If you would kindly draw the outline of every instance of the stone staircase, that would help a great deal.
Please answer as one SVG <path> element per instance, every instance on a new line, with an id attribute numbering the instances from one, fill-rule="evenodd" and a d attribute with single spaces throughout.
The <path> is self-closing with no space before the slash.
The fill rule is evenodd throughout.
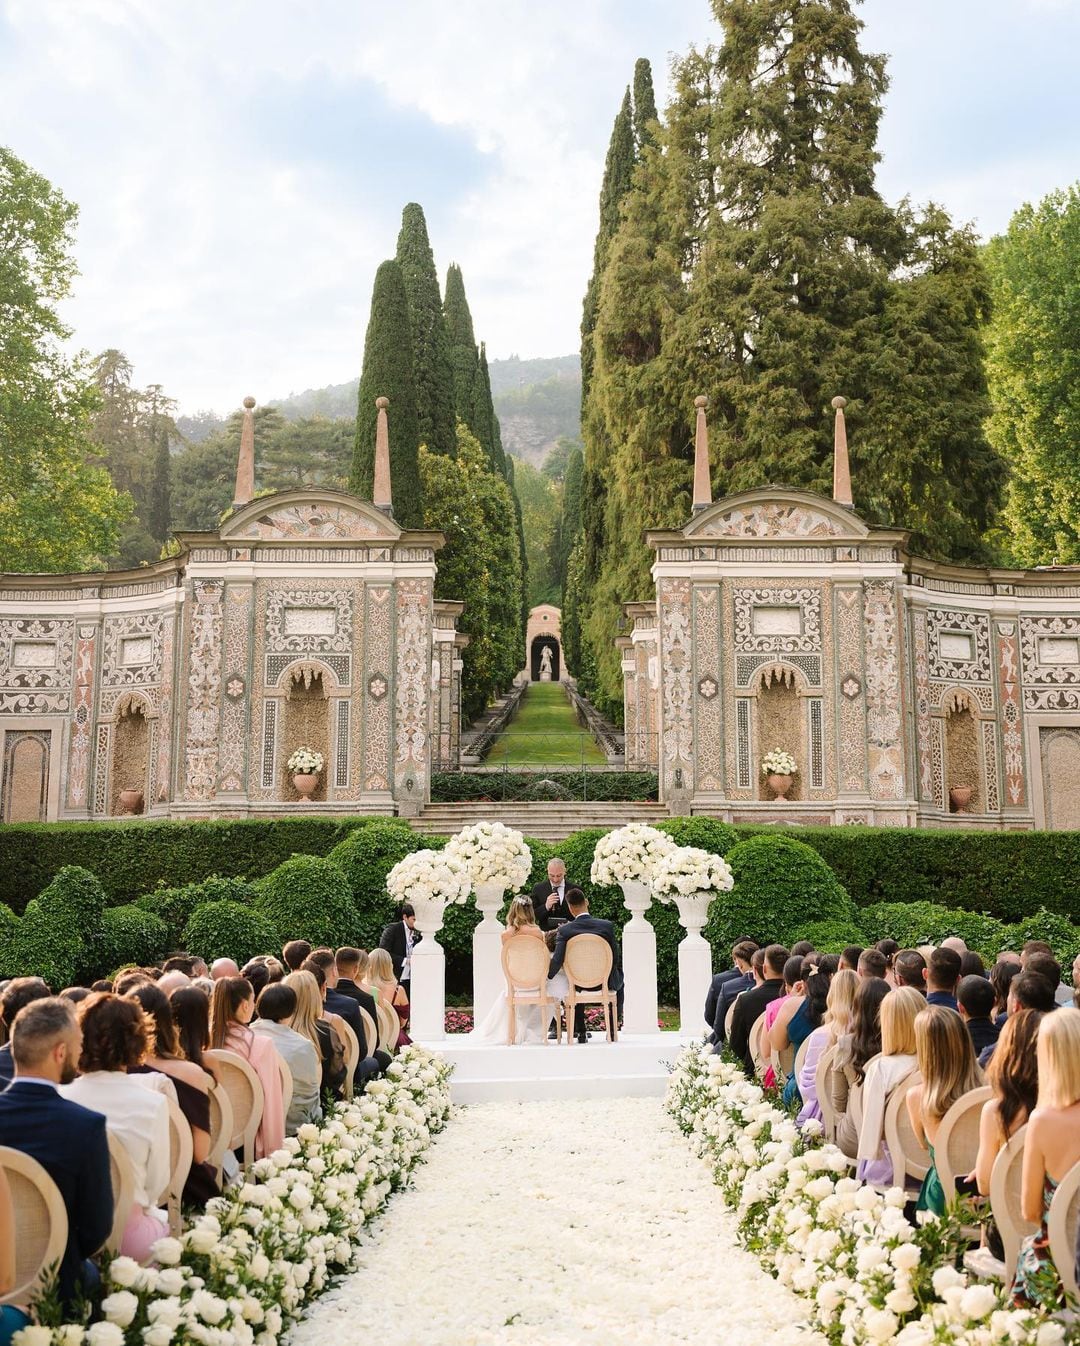
<path id="1" fill-rule="evenodd" d="M 670 816 L 666 807 L 656 802 L 619 801 L 575 802 L 571 801 L 507 802 L 470 801 L 466 802 L 428 804 L 420 816 L 409 821 L 416 830 L 435 835 L 450 835 L 470 824 L 482 821 L 499 821 L 539 840 L 555 842 L 563 840 L 572 833 L 587 828 L 616 828 L 632 822 L 654 823 Z"/>

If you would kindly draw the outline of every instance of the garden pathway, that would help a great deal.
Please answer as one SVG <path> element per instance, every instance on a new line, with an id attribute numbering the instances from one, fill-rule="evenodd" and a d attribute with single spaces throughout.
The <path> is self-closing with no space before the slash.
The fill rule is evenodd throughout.
<path id="1" fill-rule="evenodd" d="M 504 732 L 500 735 L 485 759 L 485 766 L 513 765 L 544 766 L 573 766 L 606 764 L 607 759 L 590 732 L 580 726 L 565 690 L 559 683 L 529 683 L 517 711 Z"/>
<path id="2" fill-rule="evenodd" d="M 804 1303 L 765 1274 L 756 1258 L 737 1247 L 733 1224 L 705 1166 L 668 1124 L 659 1098 L 481 1104 L 459 1111 L 417 1172 L 413 1189 L 395 1201 L 360 1253 L 360 1269 L 320 1300 L 291 1335 L 292 1346 L 313 1346 L 373 1339 L 411 1346 L 602 1346 L 648 1341 L 733 1346 L 817 1346 L 822 1340 L 807 1327 Z"/>

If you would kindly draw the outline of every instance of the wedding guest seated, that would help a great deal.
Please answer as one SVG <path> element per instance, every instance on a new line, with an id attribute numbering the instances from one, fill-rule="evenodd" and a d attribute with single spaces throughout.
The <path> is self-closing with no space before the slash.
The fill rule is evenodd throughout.
<path id="1" fill-rule="evenodd" d="M 762 1042 L 762 1052 L 766 1055 L 782 1050 L 790 1044 L 786 1029 L 780 1037 L 784 1046 L 778 1046 L 772 1036 L 774 1028 L 781 1014 L 786 1011 L 788 1019 L 797 1013 L 804 1000 L 804 971 L 805 959 L 803 955 L 790 955 L 784 964 L 783 983 L 783 995 L 766 1006 Z M 783 1087 L 785 1081 L 777 1079 L 771 1060 L 762 1077 L 763 1088 Z M 805 1026 L 805 1018 L 801 1018 L 795 1032 L 802 1033 Z"/>
<path id="2" fill-rule="evenodd" d="M 762 953 L 763 978 L 760 984 L 742 993 L 736 1000 L 730 1035 L 729 1045 L 736 1058 L 742 1061 L 746 1073 L 752 1078 L 755 1070 L 749 1047 L 750 1031 L 757 1019 L 771 1003 L 781 997 L 784 987 L 784 968 L 789 955 L 786 947 L 776 944 L 768 946 Z"/>
<path id="3" fill-rule="evenodd" d="M 1056 1007 L 1053 984 L 1044 976 L 1034 971 L 1024 971 L 1012 981 L 1009 991 L 1010 1014 L 1021 1008 L 1035 1009 L 1042 1013 L 1051 1013 Z"/>
<path id="4" fill-rule="evenodd" d="M 149 983 L 151 980 L 142 968 L 126 968 L 119 972 L 113 980 L 112 992 L 119 996 L 124 996 L 137 985 Z"/>
<path id="5" fill-rule="evenodd" d="M 109 1133 L 120 1141 L 130 1160 L 135 1179 L 133 1207 L 123 1233 L 120 1252 L 142 1263 L 150 1259 L 152 1245 L 168 1233 L 167 1216 L 162 1207 L 170 1176 L 169 1106 L 166 1097 L 127 1073 L 143 1064 L 154 1048 L 153 1022 L 136 1001 L 110 993 L 95 993 L 77 1008 L 83 1036 L 78 1078 L 61 1089 L 67 1099 L 104 1115 Z"/>
<path id="6" fill-rule="evenodd" d="M 236 961 L 230 958 L 221 957 L 213 961 L 210 970 L 210 977 L 215 983 L 227 978 L 236 978 L 240 976 L 240 971 Z"/>
<path id="7" fill-rule="evenodd" d="M 972 1039 L 973 1047 L 977 1057 L 984 1049 L 997 1041 L 1001 1027 L 993 1019 L 994 991 L 987 977 L 976 974 L 970 974 L 959 982 L 957 989 L 958 1011 Z"/>
<path id="8" fill-rule="evenodd" d="M 568 943 L 582 934 L 593 934 L 605 939 L 612 951 L 612 965 L 607 984 L 609 989 L 616 992 L 617 1014 L 621 1020 L 623 999 L 623 974 L 619 949 L 613 924 L 609 921 L 590 916 L 588 900 L 580 889 L 572 887 L 566 891 L 566 905 L 572 919 L 560 926 L 556 933 L 554 949 L 548 971 L 549 981 L 555 981 L 562 969 Z M 584 1006 L 578 1003 L 575 1009 L 574 1033 L 578 1043 L 587 1041 Z"/>
<path id="9" fill-rule="evenodd" d="M 755 983 L 751 961 L 759 948 L 753 940 L 742 940 L 735 943 L 732 949 L 733 968 L 729 974 L 720 974 L 728 978 L 719 989 L 711 1021 L 713 1025 L 712 1042 L 718 1044 L 726 1041 L 726 1018 L 731 1005 L 741 992 L 752 988 Z"/>
<path id="10" fill-rule="evenodd" d="M 107 991 L 111 991 L 114 989 L 112 980 L 108 979 L 100 979 L 92 982 L 89 989 L 94 992 Z"/>
<path id="11" fill-rule="evenodd" d="M 900 944 L 895 940 L 887 938 L 878 941 L 874 947 L 886 958 L 885 978 L 891 986 L 898 985 L 893 968 L 893 961 L 896 955 L 900 950 Z"/>
<path id="12" fill-rule="evenodd" d="M 999 1028 L 1004 1025 L 1008 1012 L 1008 1000 L 1011 983 L 1022 971 L 1018 958 L 1007 960 L 1000 954 L 998 960 L 990 971 L 989 980 L 994 993 L 994 1004 L 993 1017 Z"/>
<path id="13" fill-rule="evenodd" d="M 854 1111 L 851 1106 L 853 1093 L 858 1090 L 861 1096 L 867 1062 L 880 1053 L 882 1044 L 880 1014 L 881 1005 L 890 994 L 897 994 L 881 979 L 857 979 L 851 1031 L 840 1038 L 827 1079 L 830 1099 L 838 1117 L 837 1144 L 850 1159 L 856 1159 L 858 1152 L 858 1129 Z"/>
<path id="14" fill-rule="evenodd" d="M 256 1037 L 250 1026 L 255 1007 L 254 994 L 250 983 L 240 976 L 222 978 L 215 982 L 210 1011 L 210 1041 L 213 1049 L 232 1051 L 245 1058 L 255 1071 L 263 1088 L 264 1100 L 263 1113 L 255 1139 L 255 1158 L 261 1158 L 280 1148 L 284 1137 L 284 1117 L 283 1100 L 277 1053 L 272 1043 L 266 1038 Z"/>
<path id="15" fill-rule="evenodd" d="M 959 1014 L 944 1007 L 927 1005 L 917 1016 L 914 1023 L 917 1061 L 921 1080 L 912 1086 L 904 1099 L 916 1137 L 925 1144 L 930 1156 L 930 1163 L 922 1184 L 916 1206 L 917 1211 L 927 1210 L 941 1217 L 956 1194 L 944 1190 L 937 1171 L 934 1149 L 942 1119 L 956 1101 L 968 1092 L 981 1086 L 984 1078 L 977 1065 L 971 1036 Z"/>
<path id="16" fill-rule="evenodd" d="M 301 1125 L 319 1120 L 322 1116 L 320 1101 L 321 1065 L 311 1040 L 289 1026 L 296 1011 L 297 999 L 295 991 L 284 983 L 263 988 L 257 1001 L 258 1019 L 252 1025 L 253 1032 L 270 1040 L 289 1069 L 293 1084 L 291 1100 L 285 1119 L 285 1135 L 295 1135 Z"/>
<path id="17" fill-rule="evenodd" d="M 14 1212 L 10 1188 L 4 1170 L 0 1167 L 0 1296 L 5 1296 L 14 1289 L 16 1282 L 15 1241 L 16 1236 Z M 31 1321 L 27 1303 L 21 1306 L 7 1304 L 0 1306 L 0 1346 L 9 1346 L 14 1333 L 29 1325 Z"/>
<path id="18" fill-rule="evenodd" d="M 808 955 L 814 952 L 813 942 L 804 940 L 798 941 L 791 947 L 790 956 L 804 958 Z"/>
<path id="19" fill-rule="evenodd" d="M 297 1007 L 290 1021 L 289 1027 L 309 1039 L 315 1049 L 320 1067 L 320 1092 L 330 1097 L 339 1097 L 347 1073 L 344 1043 L 334 1030 L 331 1021 L 324 1017 L 323 992 L 326 978 L 316 963 L 309 968 L 288 974 L 283 984 L 293 990 L 297 1000 Z M 357 1084 L 365 1082 L 362 1077 Z"/>
<path id="20" fill-rule="evenodd" d="M 359 1038 L 362 1054 L 376 1059 L 381 1069 L 385 1071 L 392 1059 L 390 1055 L 378 1049 L 378 1022 L 374 996 L 362 986 L 368 973 L 369 956 L 366 951 L 347 946 L 337 950 L 335 958 L 337 974 L 336 990 L 339 996 L 351 998 L 370 1016 L 376 1032 L 376 1040 L 365 1042 Z"/>
<path id="21" fill-rule="evenodd" d="M 1057 959 L 1051 954 L 1036 952 L 1029 957 L 1024 966 L 1024 972 L 1035 973 L 1046 978 L 1053 988 L 1056 1004 L 1072 1004 L 1072 988 L 1063 986 L 1061 981 L 1062 969 Z"/>
<path id="22" fill-rule="evenodd" d="M 961 955 L 954 949 L 942 945 L 931 953 L 927 961 L 926 976 L 927 1004 L 944 1006 L 953 1010 L 957 1010 L 956 987 L 960 977 Z"/>
<path id="23" fill-rule="evenodd" d="M 372 951 L 369 956 L 368 982 L 372 986 L 376 1004 L 389 1004 L 399 1019 L 399 1030 L 395 1047 L 400 1048 L 411 1043 L 407 1031 L 410 1014 L 409 1000 L 403 985 L 395 978 L 393 962 L 389 951 L 380 948 Z"/>
<path id="24" fill-rule="evenodd" d="M 14 1064 L 10 1039 L 12 1026 L 19 1012 L 27 1005 L 38 999 L 50 998 L 52 994 L 46 982 L 41 977 L 20 977 L 9 980 L 0 996 L 0 1050 L 0 1091 L 6 1088 L 14 1075 Z"/>
<path id="25" fill-rule="evenodd" d="M 359 1013 L 357 1000 L 338 990 L 338 975 L 335 954 L 331 949 L 322 948 L 313 951 L 303 965 L 308 968 L 317 967 L 323 972 L 323 990 L 324 1010 L 329 1015 L 335 1015 L 345 1021 L 356 1036 L 363 1054 L 365 1041 L 365 1035 L 363 1021 Z"/>
<path id="26" fill-rule="evenodd" d="M 61 1308 L 69 1315 L 75 1313 L 81 1300 L 92 1297 L 99 1284 L 98 1270 L 89 1259 L 102 1247 L 112 1228 L 114 1210 L 105 1117 L 61 1096 L 58 1087 L 75 1079 L 82 1047 L 82 1036 L 72 1004 L 51 996 L 28 1003 L 14 1019 L 11 1044 L 16 1074 L 10 1088 L 0 1094 L 0 1144 L 26 1153 L 41 1164 L 58 1187 L 68 1218 L 68 1239 L 58 1267 L 57 1290 Z"/>
<path id="27" fill-rule="evenodd" d="M 267 968 L 268 974 L 268 984 L 273 984 L 280 983 L 284 978 L 286 974 L 286 968 L 280 960 L 272 956 L 266 956 L 263 960 Z"/>
<path id="28" fill-rule="evenodd" d="M 841 969 L 849 969 L 853 971 L 857 971 L 858 961 L 863 951 L 863 946 L 852 945 L 845 948 L 841 953 L 839 965 Z"/>
<path id="29" fill-rule="evenodd" d="M 304 940 L 292 940 L 285 944 L 282 951 L 282 959 L 289 971 L 297 971 L 312 952 L 312 945 Z"/>
<path id="30" fill-rule="evenodd" d="M 257 1006 L 260 993 L 269 982 L 269 972 L 264 962 L 259 959 L 254 959 L 246 962 L 240 973 L 251 985 L 256 999 Z"/>
<path id="31" fill-rule="evenodd" d="M 857 974 L 862 978 L 876 977 L 885 980 L 888 967 L 886 956 L 874 947 L 863 951 L 858 960 L 857 967 Z"/>
<path id="32" fill-rule="evenodd" d="M 742 979 L 744 974 L 735 959 L 735 949 L 746 940 L 741 936 L 734 944 L 731 951 L 732 967 L 717 973 L 712 976 L 706 997 L 704 1013 L 705 1020 L 710 1024 L 715 1024 L 717 1008 L 722 987 L 729 982 Z M 711 1034 L 708 1041 L 712 1042 L 716 1040 Z"/>
<path id="33" fill-rule="evenodd" d="M 176 953 L 166 958 L 162 964 L 163 973 L 181 972 L 189 982 L 196 974 L 195 967 L 197 960 L 194 956 L 184 953 Z"/>
<path id="34" fill-rule="evenodd" d="M 952 950 L 958 954 L 961 958 L 967 950 L 966 942 L 960 937 L 956 936 L 951 936 L 942 940 L 940 947 Z"/>
<path id="35" fill-rule="evenodd" d="M 171 996 L 174 991 L 191 985 L 191 979 L 177 969 L 173 971 L 166 972 L 156 984 L 158 988 L 167 996 Z"/>
<path id="36" fill-rule="evenodd" d="M 861 1096 L 862 1114 L 857 1153 L 858 1164 L 856 1177 L 874 1185 L 893 1184 L 893 1159 L 884 1138 L 885 1111 L 890 1097 L 896 1086 L 916 1068 L 915 1018 L 925 1009 L 925 1002 L 916 990 L 902 987 L 889 991 L 880 1005 L 881 1050 L 878 1056 L 866 1063 Z"/>
<path id="37" fill-rule="evenodd" d="M 826 1010 L 820 1025 L 810 1035 L 804 1061 L 796 1083 L 804 1105 L 796 1118 L 800 1124 L 811 1119 L 821 1120 L 823 1114 L 817 1092 L 817 1068 L 822 1055 L 837 1044 L 841 1036 L 850 1032 L 854 1008 L 855 993 L 859 983 L 858 975 L 849 969 L 838 970 L 838 956 L 826 955 L 807 981 L 808 995 L 815 996 L 819 989 L 815 984 L 820 976 L 827 981 Z"/>
<path id="38" fill-rule="evenodd" d="M 80 986 L 71 986 L 63 989 L 59 994 L 60 997 L 68 1001 L 73 1005 L 77 1005 L 92 994 L 89 988 Z"/>
<path id="39" fill-rule="evenodd" d="M 1042 954 L 1053 956 L 1053 951 L 1050 945 L 1044 941 L 1033 940 L 1025 942 L 1020 953 L 1020 963 L 1023 970 L 1027 970 L 1027 965 L 1030 958 L 1035 955 Z"/>
<path id="40" fill-rule="evenodd" d="M 926 992 L 925 974 L 927 961 L 917 949 L 901 949 L 892 958 L 893 984 L 897 986 L 911 986 L 925 996 Z"/>
<path id="41" fill-rule="evenodd" d="M 793 995 L 784 1001 L 770 1031 L 770 1045 L 775 1052 L 782 1052 L 791 1046 L 797 1054 L 803 1042 L 821 1029 L 826 1012 L 831 977 L 838 967 L 838 958 L 824 954 L 817 967 L 801 958 L 801 996 Z M 794 1075 L 794 1062 L 783 1083 L 783 1101 L 785 1108 L 804 1101 L 799 1082 Z"/>
<path id="42" fill-rule="evenodd" d="M 1067 1007 L 1046 1015 L 1040 1024 L 1037 1043 L 1038 1101 L 1028 1120 L 1025 1137 L 1021 1187 L 1021 1213 L 1024 1219 L 1039 1226 L 1037 1232 L 1022 1241 L 1010 1294 L 1013 1304 L 1018 1307 L 1038 1305 L 1049 1300 L 1050 1282 L 1057 1280 L 1055 1299 L 1061 1295 L 1060 1282 L 1050 1256 L 1047 1223 L 1048 1212 L 1056 1187 L 1080 1158 L 1080 1010 Z"/>
<path id="43" fill-rule="evenodd" d="M 975 975 L 986 978 L 987 974 L 984 962 L 980 954 L 973 950 L 969 950 L 961 955 L 961 963 L 960 976 L 962 981 L 965 977 Z"/>
<path id="44" fill-rule="evenodd" d="M 140 1005 L 154 1023 L 154 1046 L 144 1063 L 130 1073 L 155 1072 L 171 1082 L 174 1097 L 192 1133 L 193 1149 L 192 1165 L 183 1191 L 183 1203 L 204 1207 L 207 1201 L 218 1194 L 215 1170 L 207 1161 L 211 1145 L 209 1092 L 212 1079 L 201 1060 L 201 1045 L 198 1061 L 191 1061 L 182 1049 L 173 1008 L 182 997 L 195 997 L 202 1005 L 202 1022 L 208 1026 L 208 1001 L 202 992 L 185 987 L 176 992 L 176 1000 L 169 1000 L 160 986 L 148 983 L 134 988 L 128 995 Z"/>

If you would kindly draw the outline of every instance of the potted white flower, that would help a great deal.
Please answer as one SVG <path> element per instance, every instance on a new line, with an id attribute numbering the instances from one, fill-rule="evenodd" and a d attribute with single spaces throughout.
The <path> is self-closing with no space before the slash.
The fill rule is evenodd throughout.
<path id="1" fill-rule="evenodd" d="M 712 1027 L 704 1022 L 703 1009 L 712 973 L 710 948 L 701 933 L 708 917 L 709 906 L 718 893 L 732 890 L 734 883 L 732 871 L 724 859 L 699 848 L 677 846 L 658 860 L 653 881 L 653 892 L 660 900 L 677 904 L 680 921 L 687 933 L 678 946 L 680 1021 L 683 1034 L 696 1033 Z"/>
<path id="2" fill-rule="evenodd" d="M 784 799 L 791 787 L 793 778 L 798 770 L 794 757 L 784 749 L 774 748 L 764 755 L 761 765 L 762 774 L 766 776 L 768 784 L 776 799 Z"/>
<path id="3" fill-rule="evenodd" d="M 497 821 L 479 823 L 466 827 L 453 836 L 446 847 L 446 853 L 455 856 L 467 868 L 481 911 L 494 901 L 497 910 L 506 889 L 518 891 L 528 879 L 532 866 L 531 852 L 520 832 Z"/>
<path id="4" fill-rule="evenodd" d="M 288 759 L 287 768 L 293 775 L 293 784 L 303 802 L 310 802 L 318 783 L 319 776 L 324 766 L 324 758 L 321 753 L 307 746 L 300 746 Z"/>
<path id="5" fill-rule="evenodd" d="M 623 891 L 625 904 L 632 913 L 645 912 L 651 899 L 650 890 L 659 860 L 676 847 L 670 835 L 645 824 L 632 823 L 609 833 L 600 839 L 595 847 L 590 876 L 594 884 L 605 886 L 619 885 Z"/>
<path id="6" fill-rule="evenodd" d="M 440 851 L 424 849 L 410 853 L 392 867 L 387 876 L 386 885 L 388 894 L 400 904 L 409 903 L 415 910 L 417 927 L 423 934 L 435 934 L 442 925 L 446 905 L 465 903 L 471 891 L 472 883 L 467 868 L 447 848 Z"/>

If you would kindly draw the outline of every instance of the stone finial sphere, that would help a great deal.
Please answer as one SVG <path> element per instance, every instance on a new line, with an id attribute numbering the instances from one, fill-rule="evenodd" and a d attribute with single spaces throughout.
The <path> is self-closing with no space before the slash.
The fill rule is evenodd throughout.
<path id="1" fill-rule="evenodd" d="M 847 399 L 842 396 L 837 396 L 832 399 L 831 405 L 834 410 L 842 410 L 847 404 Z"/>
<path id="2" fill-rule="evenodd" d="M 703 408 L 707 407 L 709 399 L 704 395 L 700 395 L 694 398 L 694 404 L 696 408 Z"/>
<path id="3" fill-rule="evenodd" d="M 389 406 L 389 399 L 383 395 L 375 399 L 376 408 L 380 410 L 386 410 Z"/>
<path id="4" fill-rule="evenodd" d="M 249 395 L 243 399 L 243 405 L 246 409 L 250 410 L 254 408 L 256 404 L 256 399 Z"/>

